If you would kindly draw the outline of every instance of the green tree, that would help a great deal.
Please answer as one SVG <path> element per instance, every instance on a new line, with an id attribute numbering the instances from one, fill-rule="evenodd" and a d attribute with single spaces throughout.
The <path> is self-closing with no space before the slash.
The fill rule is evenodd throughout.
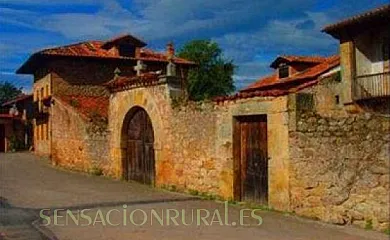
<path id="1" fill-rule="evenodd" d="M 208 99 L 217 96 L 222 96 L 227 95 L 235 90 L 234 82 L 232 77 L 236 67 L 231 60 L 224 58 L 222 51 L 218 44 L 209 40 L 194 40 L 185 44 L 178 54 L 178 56 L 195 62 L 197 66 L 189 71 L 188 76 L 188 82 L 187 91 L 191 100 L 199 100 Z"/>
<path id="2" fill-rule="evenodd" d="M 16 86 L 9 82 L 5 81 L 6 82 L 0 82 L 0 106 L 5 102 L 6 102 L 13 99 L 21 94 L 22 94 L 22 88 L 17 88 Z"/>

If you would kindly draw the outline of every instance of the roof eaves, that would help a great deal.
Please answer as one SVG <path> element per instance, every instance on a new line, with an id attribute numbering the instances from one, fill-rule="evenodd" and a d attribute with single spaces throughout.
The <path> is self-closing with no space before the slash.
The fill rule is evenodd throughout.
<path id="1" fill-rule="evenodd" d="M 371 10 L 356 15 L 345 19 L 335 23 L 327 25 L 321 31 L 329 34 L 333 36 L 337 36 L 336 32 L 343 28 L 347 27 L 354 24 L 368 20 L 371 18 L 380 17 L 385 17 L 390 18 L 390 4 L 387 4 Z"/>

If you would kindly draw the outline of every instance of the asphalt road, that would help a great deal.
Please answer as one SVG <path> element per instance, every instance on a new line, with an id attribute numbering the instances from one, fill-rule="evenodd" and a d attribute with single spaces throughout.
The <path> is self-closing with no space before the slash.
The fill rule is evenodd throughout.
<path id="1" fill-rule="evenodd" d="M 389 239 L 386 235 L 353 227 L 342 227 L 309 220 L 286 214 L 269 211 L 260 211 L 244 210 L 238 206 L 228 206 L 221 202 L 201 200 L 189 195 L 168 192 L 131 182 L 116 181 L 111 179 L 66 171 L 51 167 L 45 160 L 40 159 L 29 153 L 15 153 L 11 154 L 0 154 L 0 240 L 7 239 L 65 239 L 72 240 L 95 239 L 171 239 L 190 239 L 256 239 L 279 240 L 283 239 L 300 240 L 352 240 Z"/>

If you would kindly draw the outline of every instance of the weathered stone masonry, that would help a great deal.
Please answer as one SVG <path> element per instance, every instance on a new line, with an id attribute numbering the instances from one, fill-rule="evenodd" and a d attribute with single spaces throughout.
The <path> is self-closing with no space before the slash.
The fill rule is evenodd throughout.
<path id="1" fill-rule="evenodd" d="M 300 215 L 307 216 L 339 224 L 353 223 L 364 227 L 368 221 L 372 221 L 376 229 L 387 229 L 389 222 L 389 178 L 390 160 L 389 156 L 390 146 L 390 126 L 388 118 L 372 115 L 368 113 L 354 114 L 343 117 L 324 117 L 314 112 L 303 112 L 298 114 L 296 131 L 290 131 L 290 151 L 291 155 L 290 176 L 291 209 Z"/>
<path id="2" fill-rule="evenodd" d="M 144 108 L 149 115 L 153 125 L 155 137 L 156 181 L 156 186 L 169 186 L 173 185 L 178 189 L 191 189 L 221 196 L 227 199 L 233 198 L 233 120 L 234 116 L 267 114 L 269 125 L 268 129 L 270 165 L 270 205 L 278 209 L 287 210 L 289 205 L 288 182 L 288 128 L 287 97 L 273 98 L 257 98 L 219 104 L 213 103 L 190 103 L 172 107 L 168 86 L 164 84 L 154 86 L 136 88 L 126 91 L 114 93 L 111 97 L 110 104 L 109 130 L 110 132 L 111 172 L 119 178 L 122 173 L 122 160 L 125 156 L 125 144 L 121 143 L 122 128 L 125 117 L 129 110 L 136 106 Z"/>
<path id="3" fill-rule="evenodd" d="M 61 166 L 81 171 L 89 172 L 95 169 L 101 170 L 103 174 L 109 175 L 108 148 L 108 133 L 106 128 L 102 122 L 102 124 L 96 123 L 82 115 L 67 103 L 60 99 L 54 98 L 55 103 L 52 107 L 52 121 L 56 123 L 52 127 L 52 149 L 52 162 Z"/>
<path id="4" fill-rule="evenodd" d="M 111 97 L 109 122 L 110 140 L 110 174 L 120 178 L 122 173 L 122 159 L 125 155 L 125 145 L 121 143 L 122 126 L 126 115 L 133 106 L 143 107 L 151 118 L 155 134 L 156 186 L 173 186 L 177 189 L 186 190 L 191 189 L 221 196 L 227 199 L 233 198 L 234 177 L 233 168 L 233 120 L 235 116 L 267 114 L 268 124 L 269 182 L 269 206 L 275 209 L 294 212 L 300 215 L 340 224 L 350 223 L 364 225 L 371 221 L 376 229 L 388 228 L 389 189 L 389 118 L 362 112 L 353 114 L 346 112 L 342 106 L 334 103 L 334 95 L 339 94 L 338 81 L 323 80 L 326 84 L 320 84 L 305 92 L 313 94 L 312 109 L 304 111 L 298 107 L 295 94 L 279 97 L 258 97 L 233 101 L 177 104 L 173 104 L 170 98 L 168 85 L 164 84 L 153 86 L 136 88 L 126 91 L 114 93 Z"/>

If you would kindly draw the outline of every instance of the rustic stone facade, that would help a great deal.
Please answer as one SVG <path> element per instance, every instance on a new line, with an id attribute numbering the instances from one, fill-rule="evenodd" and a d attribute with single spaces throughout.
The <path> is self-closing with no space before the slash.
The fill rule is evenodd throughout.
<path id="1" fill-rule="evenodd" d="M 302 112 L 297 114 L 297 125 L 296 130 L 290 132 L 290 182 L 291 210 L 298 214 L 338 224 L 354 223 L 363 227 L 371 220 L 374 227 L 382 230 L 389 227 L 389 180 L 390 158 L 389 154 L 390 148 L 390 123 L 388 118 L 372 115 L 368 113 L 354 114 L 343 117 L 324 117 L 314 112 Z"/>
<path id="2" fill-rule="evenodd" d="M 56 122 L 52 126 L 52 134 L 51 139 L 52 145 L 51 152 L 51 156 L 53 164 L 57 164 L 67 168 L 73 169 L 86 172 L 99 171 L 103 174 L 109 175 L 108 166 L 108 136 L 107 129 L 105 124 L 99 124 L 92 121 L 79 114 L 73 107 L 59 99 L 55 98 L 55 103 L 52 107 L 51 112 L 51 121 Z"/>
<path id="3" fill-rule="evenodd" d="M 153 86 L 136 88 L 112 94 L 110 100 L 109 128 L 110 136 L 110 153 L 109 174 L 120 178 L 122 174 L 122 162 L 126 155 L 126 144 L 121 141 L 123 123 L 127 113 L 135 106 L 145 109 L 151 119 L 155 136 L 156 186 L 164 187 L 169 186 L 181 190 L 194 190 L 220 196 L 231 200 L 234 196 L 233 122 L 235 117 L 249 115 L 267 115 L 268 124 L 269 184 L 269 207 L 279 210 L 295 212 L 299 215 L 315 218 L 338 224 L 352 224 L 365 225 L 371 221 L 375 229 L 385 229 L 389 223 L 388 215 L 389 201 L 389 118 L 363 112 L 359 113 L 349 113 L 337 99 L 341 93 L 339 78 L 332 75 L 317 85 L 300 92 L 312 98 L 311 105 L 306 108 L 300 103 L 296 94 L 279 97 L 258 97 L 221 102 L 185 103 L 178 104 L 169 94 L 169 84 L 163 83 Z"/>
<path id="4" fill-rule="evenodd" d="M 268 118 L 270 169 L 270 197 L 269 202 L 272 207 L 283 210 L 287 210 L 289 205 L 288 180 L 288 128 L 287 97 L 273 98 L 257 98 L 217 104 L 212 102 L 198 103 L 190 103 L 183 105 L 173 106 L 169 93 L 169 87 L 166 83 L 156 86 L 132 89 L 128 91 L 114 93 L 110 100 L 109 129 L 110 133 L 111 171 L 119 178 L 122 173 L 122 161 L 126 154 L 125 145 L 121 141 L 123 123 L 126 115 L 132 108 L 136 106 L 144 108 L 151 119 L 154 130 L 155 138 L 156 173 L 156 186 L 174 186 L 178 189 L 191 189 L 201 192 L 218 195 L 227 199 L 233 199 L 233 120 L 235 116 L 267 114 Z"/>
<path id="5" fill-rule="evenodd" d="M 38 111 L 42 113 L 45 108 L 46 113 L 34 118 L 33 122 L 34 136 L 34 150 L 37 155 L 46 156 L 50 156 L 51 152 L 50 151 L 51 146 L 50 135 L 51 127 L 50 120 L 47 114 L 48 109 L 44 107 L 42 103 L 43 99 L 48 96 L 52 94 L 51 90 L 52 84 L 51 74 L 44 73 L 34 76 L 33 96 L 33 101 L 37 104 L 34 111 Z"/>

